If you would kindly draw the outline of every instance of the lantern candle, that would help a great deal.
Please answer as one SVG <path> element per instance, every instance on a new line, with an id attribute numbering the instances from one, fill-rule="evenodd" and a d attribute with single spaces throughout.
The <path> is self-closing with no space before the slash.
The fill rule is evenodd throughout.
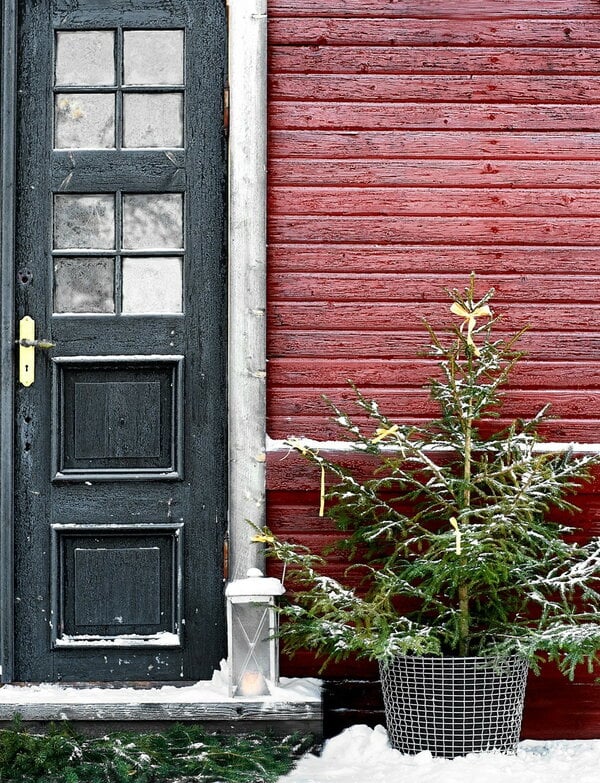
<path id="1" fill-rule="evenodd" d="M 269 695 L 269 689 L 265 677 L 261 672 L 253 671 L 247 671 L 242 674 L 239 685 L 237 689 L 236 695 L 243 697 L 247 697 Z"/>

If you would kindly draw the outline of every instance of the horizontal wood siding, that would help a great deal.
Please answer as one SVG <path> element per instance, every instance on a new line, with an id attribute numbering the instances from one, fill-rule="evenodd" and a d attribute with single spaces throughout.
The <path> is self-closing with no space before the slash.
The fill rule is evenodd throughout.
<path id="1" fill-rule="evenodd" d="M 550 441 L 600 443 L 600 3 L 592 0 L 269 0 L 268 433 L 274 440 L 293 435 L 331 441 L 340 438 L 320 395 L 345 403 L 351 399 L 345 379 L 353 379 L 365 394 L 376 396 L 387 413 L 404 421 L 418 421 L 434 413 L 424 387 L 436 368 L 422 353 L 427 341 L 421 318 L 441 328 L 449 319 L 446 287 L 464 287 L 470 271 L 477 272 L 479 292 L 495 286 L 494 310 L 503 314 L 502 331 L 510 332 L 531 324 L 520 345 L 528 354 L 514 373 L 503 416 L 530 416 L 549 400 L 553 416 L 543 432 Z M 318 478 L 285 451 L 271 451 L 267 461 L 268 523 L 277 531 L 311 547 L 329 543 L 335 535 L 326 520 L 316 518 Z M 597 737 L 600 730 L 600 692 L 586 673 L 578 685 L 555 681 L 550 670 L 532 686 L 525 724 L 527 736 Z M 599 480 L 580 495 L 582 537 L 600 533 Z M 330 670 L 334 675 L 376 677 L 376 668 L 347 663 Z M 314 673 L 317 665 L 309 655 L 283 663 L 286 673 Z M 332 557 L 330 574 L 343 575 L 343 564 Z"/>

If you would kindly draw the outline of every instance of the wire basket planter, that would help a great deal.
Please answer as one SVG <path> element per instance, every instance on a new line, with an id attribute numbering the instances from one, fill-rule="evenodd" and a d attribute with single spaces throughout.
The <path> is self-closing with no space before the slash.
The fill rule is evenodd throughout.
<path id="1" fill-rule="evenodd" d="M 406 754 L 415 754 L 428 749 L 434 756 L 450 758 L 471 753 L 495 751 L 515 754 L 519 740 L 528 668 L 527 662 L 516 656 L 506 658 L 458 657 L 437 658 L 404 656 L 387 663 L 379 663 L 385 712 L 389 737 L 393 747 Z"/>

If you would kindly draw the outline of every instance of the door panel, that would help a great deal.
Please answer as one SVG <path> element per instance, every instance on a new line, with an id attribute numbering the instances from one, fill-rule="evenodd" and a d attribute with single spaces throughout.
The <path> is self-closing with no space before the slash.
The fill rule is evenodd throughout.
<path id="1" fill-rule="evenodd" d="M 167 525 L 153 525 L 150 532 L 147 526 L 107 525 L 88 525 L 84 527 L 54 525 L 52 531 L 52 609 L 55 617 L 61 617 L 61 623 L 52 629 L 51 640 L 53 649 L 78 648 L 83 651 L 108 640 L 116 647 L 134 649 L 157 647 L 180 648 L 184 642 L 182 619 L 182 583 L 176 576 L 182 572 L 182 523 Z"/>
<path id="2" fill-rule="evenodd" d="M 185 403 L 183 397 L 184 356 L 167 356 L 73 357 L 52 358 L 55 371 L 53 379 L 53 481 L 100 480 L 184 479 L 183 452 Z"/>
<path id="3" fill-rule="evenodd" d="M 163 680 L 208 678 L 225 652 L 222 558 L 226 519 L 225 268 L 225 149 L 222 114 L 226 46 L 224 6 L 220 0 L 76 0 L 20 3 L 17 180 L 17 317 L 32 316 L 38 336 L 55 343 L 50 351 L 36 351 L 34 385 L 17 387 L 15 531 L 15 671 L 17 680 Z"/>

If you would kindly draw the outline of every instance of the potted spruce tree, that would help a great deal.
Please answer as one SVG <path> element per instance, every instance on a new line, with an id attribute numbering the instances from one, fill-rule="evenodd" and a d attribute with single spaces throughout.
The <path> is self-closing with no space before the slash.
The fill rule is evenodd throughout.
<path id="1" fill-rule="evenodd" d="M 502 390 L 521 353 L 515 345 L 520 335 L 496 338 L 492 332 L 497 322 L 490 307 L 493 289 L 476 301 L 473 275 L 465 292 L 450 291 L 452 328 L 441 335 L 428 325 L 430 352 L 440 370 L 430 382 L 430 396 L 440 415 L 425 425 L 408 425 L 393 421 L 355 388 L 357 405 L 369 423 L 360 427 L 346 411 L 328 401 L 350 447 L 373 458 L 378 469 L 362 479 L 344 467 L 343 455 L 335 462 L 306 440 L 290 439 L 289 445 L 321 470 L 322 507 L 340 530 L 339 548 L 348 558 L 349 585 L 322 574 L 323 556 L 279 539 L 266 529 L 255 537 L 266 544 L 268 554 L 283 561 L 293 585 L 293 600 L 283 607 L 282 641 L 289 653 L 305 647 L 336 661 L 351 656 L 379 660 L 388 729 L 393 746 L 407 753 L 425 750 L 446 757 L 482 750 L 514 751 L 518 742 L 527 671 L 538 671 L 542 660 L 554 661 L 571 678 L 581 662 L 593 667 L 600 658 L 600 541 L 581 543 L 556 517 L 556 511 L 576 511 L 571 497 L 598 459 L 593 455 L 576 455 L 571 450 L 553 451 L 544 446 L 538 431 L 547 414 L 547 406 L 531 419 L 501 426 Z"/>

